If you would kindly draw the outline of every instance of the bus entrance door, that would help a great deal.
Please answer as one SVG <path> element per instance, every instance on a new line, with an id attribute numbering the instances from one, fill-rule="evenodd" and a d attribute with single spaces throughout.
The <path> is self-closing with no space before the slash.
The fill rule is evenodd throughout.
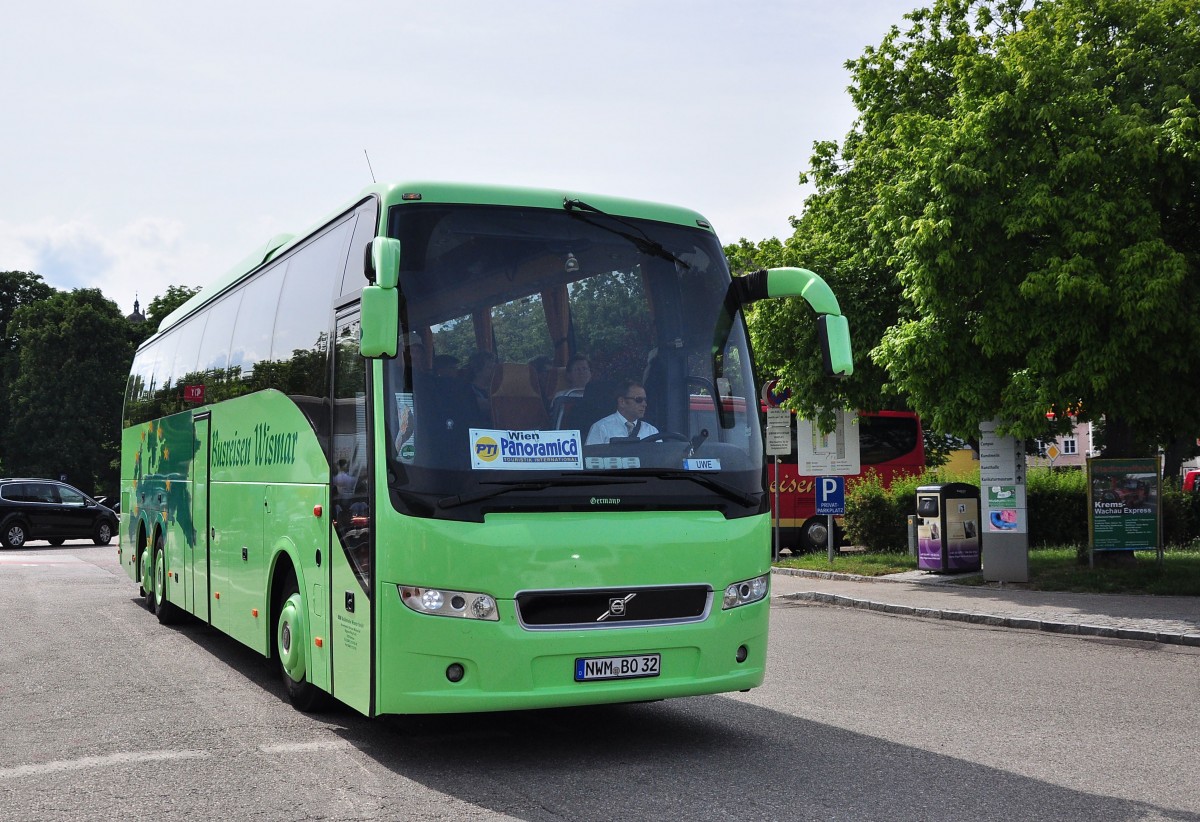
<path id="1" fill-rule="evenodd" d="M 333 696 L 368 716 L 372 713 L 373 643 L 372 637 L 371 560 L 373 555 L 374 501 L 370 451 L 369 410 L 365 399 L 371 396 L 366 360 L 359 353 L 360 324 L 357 312 L 338 317 L 335 347 L 334 389 L 333 458 L 338 472 L 331 489 L 335 496 L 330 559 L 330 628 L 333 644 Z"/>
<path id="2" fill-rule="evenodd" d="M 185 587 L 186 609 L 202 621 L 209 622 L 209 545 L 210 529 L 208 513 L 208 497 L 210 446 L 210 418 L 207 413 L 193 418 L 195 452 L 192 467 L 191 520 L 192 524 L 187 561 L 187 583 Z"/>

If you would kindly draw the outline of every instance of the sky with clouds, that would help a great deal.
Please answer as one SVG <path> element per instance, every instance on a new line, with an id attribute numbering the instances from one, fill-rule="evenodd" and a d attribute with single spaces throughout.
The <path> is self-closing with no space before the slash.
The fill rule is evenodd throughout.
<path id="1" fill-rule="evenodd" d="M 61 0 L 52 4 L 21 3 L 6 12 L 0 37 L 0 232 L 0 270 L 32 270 L 57 289 L 98 287 L 126 313 L 176 285 L 205 286 L 276 233 L 301 231 L 353 198 L 372 180 L 445 179 L 598 192 L 685 205 L 706 215 L 724 242 L 785 236 L 808 191 L 797 185 L 815 140 L 842 139 L 854 120 L 844 63 L 881 39 L 919 0 L 762 0 L 740 4 L 702 0 L 609 0 L 605 2 L 446 0 L 435 2 L 344 0 L 337 3 L 209 0 L 196 3 Z"/>

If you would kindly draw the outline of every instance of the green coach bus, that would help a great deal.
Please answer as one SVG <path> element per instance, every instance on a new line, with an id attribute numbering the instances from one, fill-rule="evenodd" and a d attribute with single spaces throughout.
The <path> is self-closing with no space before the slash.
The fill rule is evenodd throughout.
<path id="1" fill-rule="evenodd" d="M 120 560 L 162 623 L 195 617 L 278 662 L 289 697 L 299 710 L 316 710 L 331 696 L 366 715 L 502 710 L 634 701 L 742 690 L 762 684 L 767 650 L 770 532 L 763 449 L 751 355 L 740 308 L 759 298 L 801 296 L 815 309 L 827 373 L 851 373 L 848 324 L 822 279 L 803 269 L 774 269 L 732 279 L 711 224 L 691 210 L 617 198 L 540 190 L 413 182 L 374 186 L 302 236 L 278 236 L 175 311 L 137 351 L 127 386 L 122 441 Z M 631 422 L 622 436 L 595 437 L 595 422 L 623 410 Z M 583 385 L 567 380 L 567 365 L 585 356 L 593 377 Z"/>

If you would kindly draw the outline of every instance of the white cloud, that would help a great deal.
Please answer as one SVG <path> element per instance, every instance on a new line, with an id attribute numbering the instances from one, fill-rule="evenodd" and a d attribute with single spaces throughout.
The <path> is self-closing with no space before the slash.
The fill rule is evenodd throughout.
<path id="1" fill-rule="evenodd" d="M 47 284 L 57 289 L 97 288 L 108 298 L 117 303 L 123 313 L 131 312 L 135 297 L 140 300 L 142 308 L 172 285 L 201 285 L 212 279 L 216 271 L 212 268 L 208 248 L 185 241 L 182 225 L 176 221 L 152 217 L 142 217 L 111 230 L 90 219 L 74 219 L 64 222 L 45 220 L 23 224 L 0 221 L 0 270 L 25 270 L 38 274 Z"/>
<path id="2" fill-rule="evenodd" d="M 796 183 L 816 140 L 842 139 L 853 119 L 844 64 L 917 4 L 911 0 L 841 0 L 837 4 L 768 0 L 746 6 L 708 0 L 587 4 L 535 0 L 519 6 L 476 0 L 435 3 L 245 3 L 223 0 L 202 4 L 63 1 L 53 4 L 17 4 L 0 28 L 0 73 L 21 80 L 0 85 L 0 109 L 13 124 L 0 137 L 0 270 L 32 270 L 56 288 L 98 287 L 128 313 L 136 293 L 143 306 L 169 286 L 208 284 L 276 232 L 301 232 L 355 195 L 369 180 L 364 147 L 380 181 L 439 179 L 563 188 L 675 203 L 703 212 L 725 242 L 789 235 L 788 217 L 800 213 L 805 193 Z"/>

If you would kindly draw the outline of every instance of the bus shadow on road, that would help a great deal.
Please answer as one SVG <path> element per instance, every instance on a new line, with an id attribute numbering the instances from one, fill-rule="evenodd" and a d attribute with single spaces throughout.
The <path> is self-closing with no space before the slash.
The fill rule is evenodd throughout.
<path id="1" fill-rule="evenodd" d="M 997 820 L 1200 820 L 1200 815 L 1075 790 L 1025 776 L 813 722 L 723 697 L 697 697 L 658 703 L 474 715 L 388 718 L 351 726 L 339 732 L 365 754 L 394 773 L 475 806 L 525 819 L 710 819 Z"/>
<path id="2" fill-rule="evenodd" d="M 494 713 L 366 718 L 339 703 L 309 719 L 391 773 L 477 808 L 526 820 L 698 819 L 879 820 L 976 820 L 1000 822 L 1078 819 L 1200 821 L 1200 815 L 1088 792 L 800 718 L 726 697 L 707 696 L 650 703 Z M 173 629 L 205 652 L 278 700 L 282 710 L 290 710 L 275 663 L 197 620 L 188 619 Z M 404 818 L 405 793 L 383 790 L 379 803 L 395 802 L 396 818 Z"/>

